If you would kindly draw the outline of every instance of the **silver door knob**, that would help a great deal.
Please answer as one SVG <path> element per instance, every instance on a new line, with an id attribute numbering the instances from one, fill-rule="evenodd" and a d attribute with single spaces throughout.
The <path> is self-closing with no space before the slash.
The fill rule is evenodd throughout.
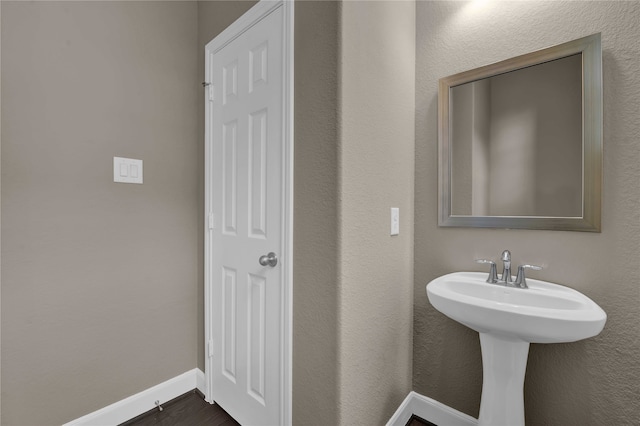
<path id="1" fill-rule="evenodd" d="M 266 255 L 260 256 L 259 261 L 260 265 L 265 266 L 275 267 L 277 264 L 278 260 L 276 254 L 273 252 L 271 252 Z"/>

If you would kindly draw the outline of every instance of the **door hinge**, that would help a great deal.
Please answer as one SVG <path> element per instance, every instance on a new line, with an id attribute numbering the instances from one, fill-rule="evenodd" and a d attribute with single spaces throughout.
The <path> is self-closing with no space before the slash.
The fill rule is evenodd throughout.
<path id="1" fill-rule="evenodd" d="M 205 88 L 207 93 L 207 97 L 209 101 L 213 101 L 214 99 L 213 83 L 204 82 L 202 84 L 204 88 Z"/>
<path id="2" fill-rule="evenodd" d="M 215 217 L 213 213 L 209 213 L 207 223 L 208 221 L 207 225 L 209 230 L 213 230 L 215 226 Z"/>
<path id="3" fill-rule="evenodd" d="M 208 345 L 207 351 L 207 355 L 209 358 L 213 357 L 213 348 L 214 350 L 213 340 L 209 340 Z"/>

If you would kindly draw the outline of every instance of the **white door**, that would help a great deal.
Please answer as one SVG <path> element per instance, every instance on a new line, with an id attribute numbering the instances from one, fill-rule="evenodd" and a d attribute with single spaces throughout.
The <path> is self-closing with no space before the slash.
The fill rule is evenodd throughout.
<path id="1" fill-rule="evenodd" d="M 208 316 L 208 398 L 217 403 L 243 425 L 277 425 L 290 423 L 290 311 L 291 182 L 290 141 L 289 69 L 285 56 L 285 3 L 261 2 L 206 47 L 208 94 L 206 144 L 207 166 L 207 205 L 209 221 L 206 239 Z"/>

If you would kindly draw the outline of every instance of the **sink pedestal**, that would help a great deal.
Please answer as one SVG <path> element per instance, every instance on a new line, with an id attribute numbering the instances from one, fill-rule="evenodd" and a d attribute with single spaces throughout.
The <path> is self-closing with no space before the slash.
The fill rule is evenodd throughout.
<path id="1" fill-rule="evenodd" d="M 480 333 L 483 370 L 483 383 L 478 426 L 524 426 L 524 409 L 523 388 L 529 347 L 529 343 L 518 339 L 484 333 Z"/>
<path id="2" fill-rule="evenodd" d="M 468 272 L 458 272 L 441 276 L 431 281 L 426 287 L 428 298 L 434 308 L 456 321 L 480 333 L 480 337 L 483 365 L 483 385 L 478 425 L 483 426 L 524 426 L 524 401 L 523 394 L 525 373 L 530 343 L 551 343 L 572 342 L 595 336 L 601 332 L 606 322 L 606 313 L 594 302 L 583 294 L 564 286 L 533 279 L 527 279 L 528 290 L 486 283 L 486 273 Z"/>

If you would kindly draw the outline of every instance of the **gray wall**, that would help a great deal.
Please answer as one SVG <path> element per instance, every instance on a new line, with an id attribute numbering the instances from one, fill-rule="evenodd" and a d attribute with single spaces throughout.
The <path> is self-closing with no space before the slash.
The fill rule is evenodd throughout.
<path id="1" fill-rule="evenodd" d="M 412 327 L 413 189 L 415 61 L 415 3 L 411 1 L 353 2 L 342 2 L 340 27 L 339 126 L 338 170 L 339 196 L 339 335 L 340 425 L 366 425 L 385 424 L 411 389 L 412 365 Z M 390 236 L 390 207 L 400 208 L 400 235 Z"/>
<path id="2" fill-rule="evenodd" d="M 1 368 L 2 362 L 1 339 L 2 334 L 1 329 L 2 307 L 1 288 L 2 279 L 0 274 L 0 424 L 1 422 L 2 403 L 1 380 Z M 0 6 L 0 35 L 2 31 L 2 9 Z M 2 70 L 1 63 L 2 63 L 1 56 L 1 45 L 0 47 L 0 82 L 1 80 Z M 0 148 L 0 188 L 1 186 L 1 168 L 1 159 L 2 157 Z M 2 202 L 0 197 L 0 224 L 1 222 L 2 210 L 1 208 Z M 0 136 L 2 133 L 2 120 L 0 119 Z M 2 99 L 2 86 L 0 83 L 0 99 Z M 2 102 L 0 101 L 0 113 L 0 117 L 2 116 L 2 108 L 1 106 Z M 0 254 L 0 272 L 1 270 L 2 258 Z M 1 225 L 0 227 L 0 245 L 1 243 Z M 1 34 L 0 36 L 0 46 L 1 44 Z M 1 189 L 0 194 L 1 196 Z"/>
<path id="3" fill-rule="evenodd" d="M 2 424 L 20 425 L 61 424 L 195 368 L 197 356 L 196 300 L 198 287 L 197 238 L 198 163 L 197 114 L 197 4 L 191 2 L 1 2 L 2 13 L 2 278 Z M 113 155 L 144 159 L 144 185 L 113 184 Z"/>
<path id="4" fill-rule="evenodd" d="M 338 171 L 338 130 L 339 4 L 335 2 L 315 1 L 304 1 L 295 3 L 295 47 L 294 192 L 293 351 L 293 423 L 297 425 L 338 424 L 340 398 L 338 369 L 339 361 L 339 319 L 338 314 L 339 292 L 338 269 L 339 261 L 338 242 L 339 216 Z"/>
<path id="5" fill-rule="evenodd" d="M 471 415 L 478 416 L 482 379 L 478 334 L 440 314 L 427 301 L 425 285 L 435 277 L 452 271 L 481 270 L 472 260 L 476 258 L 498 258 L 502 249 L 510 249 L 514 263 L 542 264 L 546 269 L 531 276 L 575 288 L 595 300 L 608 314 L 607 325 L 598 337 L 575 343 L 531 346 L 524 392 L 527 425 L 570 425 L 637 424 L 640 414 L 638 399 L 640 392 L 640 338 L 638 324 L 640 320 L 640 162 L 638 115 L 640 111 L 640 44 L 640 2 L 421 2 L 417 4 L 416 113 L 415 281 L 414 297 L 414 390 Z M 602 32 L 604 87 L 604 176 L 602 233 L 442 228 L 437 228 L 437 83 L 439 78 L 597 32 Z"/>
<path id="6" fill-rule="evenodd" d="M 202 272 L 203 174 L 203 46 L 255 2 L 210 2 L 98 2 L 2 3 L 2 232 L 2 368 L 3 424 L 52 424 L 71 420 L 196 367 L 204 368 Z M 414 101 L 414 2 L 341 3 L 304 1 L 296 4 L 295 64 L 294 371 L 294 424 L 385 423 L 411 388 Z M 112 156 L 142 158 L 145 162 L 145 185 L 112 184 Z M 389 207 L 401 208 L 401 236 L 389 237 Z"/>

